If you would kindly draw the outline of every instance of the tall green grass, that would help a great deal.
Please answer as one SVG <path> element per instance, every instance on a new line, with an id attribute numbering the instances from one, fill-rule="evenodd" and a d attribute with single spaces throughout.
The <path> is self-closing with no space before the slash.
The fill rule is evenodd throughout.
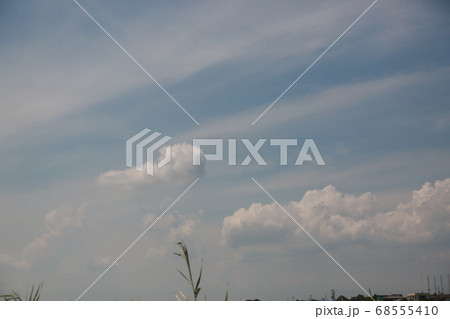
<path id="1" fill-rule="evenodd" d="M 0 295 L 0 299 L 2 299 L 5 301 L 38 301 L 40 298 L 41 292 L 43 287 L 43 283 L 39 283 L 36 287 L 33 285 L 31 290 L 30 293 L 26 292 L 25 298 L 22 298 L 20 294 L 17 291 L 13 290 L 8 294 Z"/>
<path id="2" fill-rule="evenodd" d="M 189 284 L 192 290 L 195 302 L 197 300 L 200 290 L 201 290 L 200 283 L 202 275 L 203 265 L 203 258 L 201 264 L 198 277 L 195 281 L 192 275 L 191 266 L 189 257 L 189 253 L 186 244 L 182 240 L 175 244 L 177 244 L 181 250 L 181 253 L 174 253 L 174 255 L 178 256 L 183 258 L 187 266 L 187 268 L 188 272 L 186 276 L 181 270 L 177 269 L 177 270 L 180 274 Z M 187 300 L 186 296 L 180 292 L 185 300 Z"/>
<path id="3" fill-rule="evenodd" d="M 183 240 L 181 240 L 175 244 L 180 248 L 180 252 L 175 252 L 174 255 L 183 258 L 188 272 L 184 272 L 178 269 L 177 270 L 180 275 L 187 281 L 192 290 L 193 298 L 197 302 L 201 288 L 201 282 L 203 270 L 203 259 L 202 259 L 200 268 L 198 272 L 198 276 L 194 278 L 191 264 L 188 248 Z M 39 283 L 37 286 L 33 285 L 30 292 L 25 294 L 24 299 L 21 294 L 14 290 L 7 294 L 0 295 L 0 300 L 9 301 L 36 301 L 40 300 L 42 290 L 43 286 L 43 283 Z M 176 293 L 176 298 L 179 300 L 190 300 L 180 289 L 178 296 Z M 224 301 L 228 301 L 229 291 L 229 284 L 227 284 Z M 205 299 L 206 301 L 206 294 Z"/>
<path id="4" fill-rule="evenodd" d="M 187 274 L 183 273 L 181 270 L 177 269 L 179 273 L 189 284 L 192 290 L 193 296 L 195 301 L 197 301 L 199 294 L 201 290 L 200 284 L 202 276 L 203 268 L 203 259 L 202 259 L 198 277 L 195 279 L 192 274 L 191 265 L 189 254 L 185 241 L 181 240 L 175 244 L 180 248 L 181 252 L 176 252 L 173 254 L 184 259 L 187 269 Z M 180 290 L 179 291 L 180 296 L 176 294 L 177 300 L 184 300 L 189 301 L 188 297 Z M 225 296 L 225 301 L 229 301 L 228 300 L 229 283 L 227 286 Z M 206 293 L 205 295 L 205 301 L 206 299 Z"/>

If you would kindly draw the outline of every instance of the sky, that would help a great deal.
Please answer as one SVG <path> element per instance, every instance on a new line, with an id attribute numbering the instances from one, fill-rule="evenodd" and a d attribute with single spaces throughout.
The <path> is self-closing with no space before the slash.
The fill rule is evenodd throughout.
<path id="1" fill-rule="evenodd" d="M 230 300 L 260 299 L 271 300 L 330 298 L 332 288 L 340 295 L 405 293 L 427 291 L 426 276 L 444 276 L 444 291 L 448 293 L 447 275 L 450 271 L 450 41 L 450 5 L 445 1 L 280 1 L 77 1 L 102 26 L 103 30 L 73 1 L 2 1 L 0 5 L 0 108 L 0 294 L 14 289 L 23 293 L 43 281 L 42 300 L 175 300 L 180 290 L 192 300 L 191 289 L 176 269 L 185 270 L 183 260 L 175 255 L 178 240 L 186 241 L 195 275 L 203 262 L 200 299 L 223 300 L 228 285 Z M 125 166 L 125 142 L 145 128 L 173 138 L 157 154 L 161 159 L 168 144 L 171 148 L 172 160 L 152 176 Z M 203 157 L 215 150 L 204 148 L 200 166 L 192 165 L 193 139 L 223 138 L 227 160 L 229 138 L 237 141 L 237 166 Z M 294 165 L 304 140 L 313 139 L 326 165 L 320 165 L 314 160 Z M 248 139 L 254 146 L 259 139 L 267 139 L 259 152 L 268 165 L 259 166 L 252 156 L 249 165 L 240 165 L 249 153 L 240 139 Z M 288 146 L 287 165 L 279 165 L 280 148 L 269 144 L 269 139 L 298 139 L 298 146 Z M 265 114 L 261 115 L 287 88 L 291 87 Z M 374 4 L 355 24 L 351 25 L 370 5 Z"/>

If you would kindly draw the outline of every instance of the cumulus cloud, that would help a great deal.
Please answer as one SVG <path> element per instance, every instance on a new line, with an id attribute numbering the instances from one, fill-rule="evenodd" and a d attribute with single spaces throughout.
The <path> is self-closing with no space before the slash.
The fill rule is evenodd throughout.
<path id="1" fill-rule="evenodd" d="M 226 217 L 223 223 L 222 234 L 226 244 L 233 248 L 251 245 L 271 242 L 271 243 L 285 239 L 288 234 L 294 232 L 295 228 L 293 223 L 289 223 L 288 216 L 280 213 L 279 209 L 274 203 L 266 205 L 258 203 L 253 203 L 248 209 L 242 208 L 237 211 L 231 216 Z"/>
<path id="2" fill-rule="evenodd" d="M 433 183 L 426 182 L 419 190 L 413 191 L 411 202 L 398 204 L 394 210 L 386 212 L 376 211 L 379 202 L 373 194 L 366 193 L 359 196 L 341 193 L 334 186 L 328 185 L 324 189 L 308 191 L 299 202 L 291 201 L 285 208 L 306 230 L 320 242 L 331 242 L 335 243 L 368 241 L 375 242 L 389 242 L 398 244 L 421 243 L 436 240 L 444 240 L 450 238 L 450 178 Z M 297 245 L 310 245 L 311 242 L 300 228 L 275 204 L 263 205 L 255 202 L 247 209 L 241 208 L 232 215 L 225 218 L 223 222 L 222 233 L 224 243 L 232 248 L 255 246 L 266 242 L 273 243 L 278 241 Z"/>
<path id="3" fill-rule="evenodd" d="M 165 242 L 172 244 L 176 241 L 186 238 L 197 233 L 203 216 L 203 211 L 201 210 L 197 212 L 182 214 L 176 211 L 168 213 L 161 217 L 154 226 L 153 231 L 157 231 L 165 237 Z M 166 249 L 168 245 L 164 245 L 159 247 L 151 247 L 147 250 L 146 257 L 148 258 L 157 256 L 161 256 L 167 253 Z M 151 213 L 144 216 L 142 220 L 143 226 L 146 228 L 156 221 L 159 215 Z"/>
<path id="4" fill-rule="evenodd" d="M 413 191 L 412 200 L 407 203 L 398 205 L 395 210 L 384 214 L 377 214 L 374 219 L 374 229 L 369 232 L 374 236 L 382 236 L 382 238 L 405 243 L 410 242 L 419 243 L 434 240 L 444 240 L 448 238 L 450 234 L 450 178 L 440 181 L 436 181 L 434 185 L 428 182 L 424 184 L 420 190 Z"/>
<path id="5" fill-rule="evenodd" d="M 166 213 L 158 222 L 155 226 L 157 229 L 162 230 L 168 234 L 167 239 L 172 242 L 176 240 L 190 236 L 197 232 L 200 221 L 203 216 L 203 211 L 201 210 L 196 213 L 191 213 L 181 214 L 176 211 L 170 213 Z M 151 213 L 143 217 L 142 221 L 145 228 L 153 223 L 158 216 L 155 214 Z"/>
<path id="6" fill-rule="evenodd" d="M 112 260 L 112 258 L 108 256 L 105 256 L 101 257 L 97 257 L 92 261 L 88 264 L 88 268 L 95 271 L 98 271 L 106 269 L 111 264 Z"/>
<path id="7" fill-rule="evenodd" d="M 156 163 L 164 158 L 166 147 L 159 150 L 160 154 L 159 158 L 154 164 L 154 175 L 150 176 L 142 172 L 137 171 L 135 167 L 122 170 L 111 170 L 101 174 L 98 179 L 98 184 L 105 186 L 111 186 L 126 189 L 145 186 L 149 186 L 161 183 L 170 183 L 181 184 L 201 176 L 204 171 L 204 161 L 195 166 L 192 164 L 193 150 L 201 151 L 189 144 L 184 143 L 171 145 L 171 161 L 159 170 Z M 144 171 L 146 171 L 146 166 L 144 163 Z"/>
<path id="8" fill-rule="evenodd" d="M 50 255 L 63 251 L 57 248 L 64 243 L 66 238 L 74 238 L 74 231 L 86 225 L 86 208 L 87 204 L 86 203 L 77 208 L 69 206 L 63 206 L 51 211 L 45 215 L 45 226 L 46 230 L 42 236 L 35 238 L 32 242 L 25 246 L 21 253 L 21 258 L 17 259 L 9 254 L 0 254 L 0 263 L 8 264 L 17 268 L 23 268 L 31 266 L 37 262 L 48 263 L 47 257 L 56 257 Z"/>

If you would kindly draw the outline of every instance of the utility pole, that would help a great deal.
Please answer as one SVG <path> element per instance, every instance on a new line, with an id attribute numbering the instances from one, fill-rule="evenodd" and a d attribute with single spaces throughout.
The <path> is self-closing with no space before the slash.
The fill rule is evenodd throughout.
<path id="1" fill-rule="evenodd" d="M 450 295 L 450 274 L 448 274 L 448 281 L 449 291 L 448 291 Z"/>
<path id="2" fill-rule="evenodd" d="M 433 275 L 434 281 L 434 290 L 436 296 L 437 294 L 437 290 L 436 281 L 436 277 L 437 276 Z"/>
<path id="3" fill-rule="evenodd" d="M 423 292 L 423 275 L 421 275 L 420 278 L 420 287 L 422 294 Z"/>

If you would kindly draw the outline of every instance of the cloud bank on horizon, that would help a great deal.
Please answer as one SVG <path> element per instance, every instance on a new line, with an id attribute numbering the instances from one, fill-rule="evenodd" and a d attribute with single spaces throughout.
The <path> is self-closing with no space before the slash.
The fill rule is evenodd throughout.
<path id="1" fill-rule="evenodd" d="M 341 193 L 333 186 L 329 185 L 319 190 L 311 190 L 306 192 L 299 202 L 292 201 L 284 207 L 308 232 L 320 242 L 330 243 L 362 242 L 369 241 L 380 244 L 384 243 L 409 244 L 428 243 L 434 241 L 444 242 L 448 241 L 450 234 L 450 178 L 425 184 L 420 189 L 413 191 L 411 200 L 406 203 L 399 203 L 394 210 L 386 212 L 380 212 L 377 206 L 378 202 L 376 196 L 368 192 L 359 196 Z M 242 247 L 263 245 L 268 242 L 273 243 L 288 243 L 280 247 L 315 245 L 294 222 L 274 203 L 263 205 L 259 203 L 254 203 L 248 208 L 241 208 L 232 215 L 225 218 L 223 222 L 222 233 L 225 244 L 234 249 Z"/>

